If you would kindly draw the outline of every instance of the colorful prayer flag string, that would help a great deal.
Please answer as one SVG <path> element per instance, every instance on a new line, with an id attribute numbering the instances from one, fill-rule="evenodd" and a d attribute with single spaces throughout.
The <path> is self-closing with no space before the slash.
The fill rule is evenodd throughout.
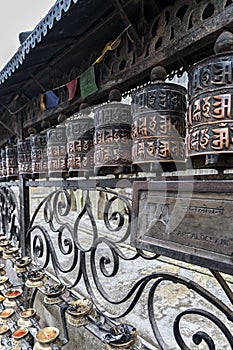
<path id="1" fill-rule="evenodd" d="M 94 93 L 98 90 L 95 79 L 95 74 L 94 65 L 102 61 L 107 51 L 111 51 L 116 49 L 120 45 L 122 36 L 131 26 L 131 24 L 123 30 L 117 37 L 117 38 L 112 41 L 108 42 L 103 49 L 101 54 L 88 69 L 72 80 L 60 86 L 56 87 L 49 91 L 47 91 L 40 95 L 40 108 L 43 112 L 47 109 L 53 108 L 57 106 L 59 102 L 59 97 L 53 92 L 64 87 L 67 87 L 68 93 L 68 101 L 71 101 L 74 97 L 77 90 L 78 79 L 79 80 L 81 96 L 83 100 L 88 96 Z"/>

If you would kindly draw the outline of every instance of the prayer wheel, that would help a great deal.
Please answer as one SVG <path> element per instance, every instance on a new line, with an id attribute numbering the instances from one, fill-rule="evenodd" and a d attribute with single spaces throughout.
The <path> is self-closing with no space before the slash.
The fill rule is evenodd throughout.
<path id="1" fill-rule="evenodd" d="M 10 180 L 16 180 L 18 177 L 18 165 L 17 150 L 17 146 L 15 145 L 7 145 L 5 149 L 6 149 L 6 171 L 7 179 Z"/>
<path id="2" fill-rule="evenodd" d="M 2 166 L 2 162 L 1 151 L 0 153 L 0 181 L 3 181 Z"/>
<path id="3" fill-rule="evenodd" d="M 203 168 L 208 167 L 218 169 L 233 168 L 233 112 L 232 108 L 233 88 L 233 34 L 226 31 L 221 34 L 216 41 L 214 46 L 215 54 L 195 64 L 189 71 L 189 111 L 187 121 L 187 154 L 191 158 L 194 168 Z"/>
<path id="4" fill-rule="evenodd" d="M 30 139 L 27 139 L 23 140 L 19 140 L 17 146 L 18 155 L 18 159 L 19 175 L 23 175 L 26 178 L 30 178 L 32 173 L 32 168 L 31 149 L 31 143 Z"/>
<path id="5" fill-rule="evenodd" d="M 68 176 L 67 161 L 67 147 L 66 126 L 64 125 L 59 125 L 54 128 L 49 129 L 47 132 L 47 144 L 48 166 L 48 171 L 49 177 L 61 177 L 65 178 Z"/>
<path id="6" fill-rule="evenodd" d="M 130 105 L 121 102 L 121 92 L 115 89 L 110 91 L 108 103 L 95 108 L 94 115 L 95 130 L 94 143 L 94 171 L 96 175 L 103 175 L 112 174 L 117 175 L 123 173 L 130 173 L 131 171 L 132 158 L 131 153 L 132 142 L 131 135 L 131 128 L 132 124 L 131 109 Z"/>
<path id="7" fill-rule="evenodd" d="M 2 171 L 2 179 L 5 180 L 7 175 L 6 160 L 6 153 L 5 148 L 1 150 L 1 155 Z"/>
<path id="8" fill-rule="evenodd" d="M 35 178 L 43 177 L 47 177 L 48 173 L 48 167 L 47 146 L 47 135 L 44 133 L 38 134 L 34 133 L 30 135 L 31 145 L 32 170 L 32 177 Z"/>
<path id="9" fill-rule="evenodd" d="M 173 83 L 165 82 L 167 74 L 165 68 L 161 66 L 157 66 L 152 69 L 151 76 L 151 84 L 136 91 L 132 96 L 132 102 L 131 106 L 133 119 L 132 134 L 133 143 L 132 150 L 132 158 L 134 167 L 139 171 L 174 171 L 185 166 L 185 124 L 186 102 L 186 89 L 182 86 Z"/>
<path id="10" fill-rule="evenodd" d="M 94 121 L 90 107 L 87 103 L 83 103 L 80 105 L 80 109 L 79 113 L 75 113 L 66 123 L 67 144 L 68 152 L 68 162 L 69 176 L 76 176 L 89 175 L 93 174 L 94 168 L 94 148 L 93 144 L 94 130 Z"/>

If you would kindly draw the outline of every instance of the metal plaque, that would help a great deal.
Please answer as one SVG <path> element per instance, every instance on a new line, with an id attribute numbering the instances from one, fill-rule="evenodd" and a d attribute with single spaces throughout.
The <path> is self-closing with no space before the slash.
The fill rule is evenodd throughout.
<path id="1" fill-rule="evenodd" d="M 227 184 L 221 181 L 185 181 L 181 182 L 177 181 L 165 182 L 157 181 L 155 182 L 139 182 L 134 185 L 133 216 L 131 242 L 133 246 L 173 258 L 227 273 L 233 273 L 233 186 L 231 182 Z"/>

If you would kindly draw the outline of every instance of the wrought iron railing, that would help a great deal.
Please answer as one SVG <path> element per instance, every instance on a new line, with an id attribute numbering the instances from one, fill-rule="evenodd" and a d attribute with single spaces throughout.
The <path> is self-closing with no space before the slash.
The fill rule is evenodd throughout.
<path id="1" fill-rule="evenodd" d="M 60 308 L 65 334 L 61 347 L 69 340 L 66 312 L 72 301 L 77 298 L 77 292 L 92 302 L 96 313 L 88 314 L 88 321 L 83 325 L 109 346 L 114 347 L 116 340 L 124 335 L 125 343 L 132 349 L 146 348 L 150 349 L 159 348 L 164 350 L 173 349 L 197 349 L 205 345 L 209 349 L 233 349 L 232 320 L 233 322 L 232 305 L 233 299 L 231 287 L 232 278 L 217 271 L 207 269 L 165 258 L 156 254 L 131 247 L 130 242 L 132 214 L 132 190 L 127 179 L 93 179 L 95 180 L 38 182 L 29 181 L 26 185 L 30 187 L 40 184 L 51 188 L 46 196 L 35 207 L 31 201 L 31 220 L 26 234 L 27 254 L 31 256 L 34 264 L 32 270 L 41 270 L 57 281 L 57 286 L 64 286 L 65 293 L 56 304 Z M 3 186 L 1 190 L 1 234 L 8 236 L 9 240 L 19 239 L 17 200 L 12 188 Z M 147 341 L 146 346 L 141 343 L 127 344 L 125 331 L 121 327 L 117 336 L 109 332 L 116 326 L 136 327 L 138 335 Z M 31 297 L 31 307 L 39 291 L 44 292 L 41 285 Z M 98 211 L 96 198 L 100 199 L 102 211 Z M 27 273 L 22 276 L 27 281 Z M 133 332 L 130 327 L 127 332 Z"/>

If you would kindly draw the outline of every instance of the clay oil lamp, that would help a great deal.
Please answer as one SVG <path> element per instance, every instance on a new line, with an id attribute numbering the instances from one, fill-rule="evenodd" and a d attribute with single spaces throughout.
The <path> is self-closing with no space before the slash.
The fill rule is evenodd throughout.
<path id="1" fill-rule="evenodd" d="M 63 284 L 53 283 L 46 283 L 41 287 L 39 288 L 41 292 L 45 295 L 44 300 L 45 303 L 48 304 L 56 304 L 61 302 L 61 300 L 60 296 L 64 293 L 66 288 L 65 287 Z"/>
<path id="2" fill-rule="evenodd" d="M 13 308 L 6 308 L 0 312 L 0 323 L 3 324 L 7 324 L 7 323 L 13 316 L 15 312 Z"/>
<path id="3" fill-rule="evenodd" d="M 28 309 L 23 310 L 19 312 L 20 316 L 19 320 L 17 322 L 18 326 L 21 327 L 31 327 L 33 324 L 32 319 L 35 319 L 35 321 L 39 320 L 38 316 L 36 314 L 36 309 L 32 308 L 28 308 Z"/>
<path id="4" fill-rule="evenodd" d="M 0 303 L 2 303 L 5 299 L 5 297 L 4 296 L 0 294 Z"/>
<path id="5" fill-rule="evenodd" d="M 89 323 L 90 322 L 87 316 L 90 315 L 94 316 L 93 314 L 95 313 L 93 308 L 93 304 L 87 299 L 80 299 L 75 301 L 70 305 L 69 305 L 66 311 L 66 315 L 68 323 L 74 326 L 79 327 L 83 326 Z"/>
<path id="6" fill-rule="evenodd" d="M 14 264 L 14 268 L 17 273 L 22 273 L 27 271 L 27 267 L 30 265 L 31 261 L 32 261 L 30 257 L 24 256 L 26 257 L 20 257 L 16 258 Z"/>
<path id="7" fill-rule="evenodd" d="M 0 290 L 4 290 L 10 287 L 11 287 L 12 283 L 9 281 L 9 277 L 8 277 L 5 275 L 1 276 L 0 277 Z"/>
<path id="8" fill-rule="evenodd" d="M 40 270 L 33 270 L 29 271 L 25 274 L 27 279 L 25 284 L 28 288 L 32 288 L 39 287 L 43 285 L 45 280 L 45 272 L 44 274 L 43 270 L 39 269 Z"/>
<path id="9" fill-rule="evenodd" d="M 58 340 L 59 333 L 60 333 L 58 328 L 54 327 L 44 327 L 36 333 L 35 338 L 36 340 L 33 350 L 52 350 L 52 346 L 49 345 L 52 343 L 59 343 L 59 338 Z"/>
<path id="10" fill-rule="evenodd" d="M 11 242 L 7 239 L 3 239 L 1 240 L 0 241 L 0 251 L 4 251 L 5 250 L 7 246 L 11 246 Z"/>
<path id="11" fill-rule="evenodd" d="M 106 350 L 125 349 L 130 349 L 132 345 L 136 343 L 137 339 L 137 334 L 136 330 L 133 326 L 126 324 L 120 324 L 110 329 L 109 333 L 106 334 L 104 340 L 106 344 Z"/>
<path id="12" fill-rule="evenodd" d="M 30 334 L 28 329 L 23 327 L 20 327 L 13 331 L 12 335 L 13 341 L 13 346 L 20 346 L 21 340 L 23 340 L 30 343 L 30 341 L 32 338 L 31 334 Z"/>
<path id="13" fill-rule="evenodd" d="M 11 248 L 11 242 L 7 239 L 3 240 L 1 240 L 0 243 L 0 257 L 4 258 L 5 259 L 7 258 L 4 255 L 5 250 L 7 250 L 10 246 Z"/>
<path id="14" fill-rule="evenodd" d="M 5 259 L 10 259 L 14 258 L 17 253 L 18 253 L 19 249 L 20 248 L 16 247 L 10 246 L 11 247 L 6 247 L 8 248 L 3 251 L 3 255 L 2 258 Z"/>
<path id="15" fill-rule="evenodd" d="M 7 239 L 4 239 L 0 240 L 0 257 L 3 257 L 3 253 L 11 244 L 11 242 Z"/>
<path id="16" fill-rule="evenodd" d="M 0 311 L 1 311 L 5 308 L 3 303 L 5 299 L 5 298 L 1 293 L 0 295 Z"/>
<path id="17" fill-rule="evenodd" d="M 2 343 L 2 347 L 0 344 L 0 348 L 2 350 L 7 348 L 7 349 L 9 348 L 5 347 L 4 340 L 7 344 L 9 341 L 9 345 L 11 345 L 10 338 L 11 340 L 11 334 L 12 334 L 10 329 L 8 325 L 6 324 L 2 324 L 0 327 L 0 343 L 1 345 Z"/>
<path id="18" fill-rule="evenodd" d="M 23 293 L 22 289 L 12 288 L 6 291 L 4 295 L 6 299 L 5 299 L 4 303 L 3 301 L 4 306 L 9 307 L 13 307 L 17 306 L 17 301 L 21 302 L 24 299 L 21 297 Z"/>
<path id="19" fill-rule="evenodd" d="M 6 324 L 4 324 L 0 326 L 0 342 L 2 338 L 5 337 L 9 337 L 11 333 L 11 331 L 8 325 Z"/>

